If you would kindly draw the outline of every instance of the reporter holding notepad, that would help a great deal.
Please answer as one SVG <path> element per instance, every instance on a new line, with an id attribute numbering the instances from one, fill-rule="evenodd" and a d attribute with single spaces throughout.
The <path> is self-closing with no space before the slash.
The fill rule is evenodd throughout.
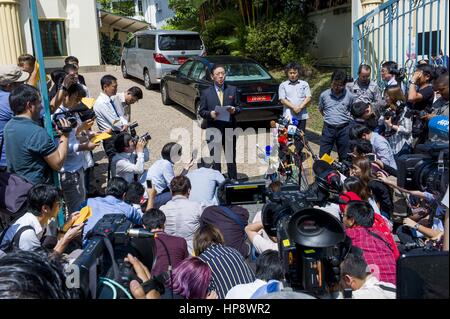
<path id="1" fill-rule="evenodd" d="M 214 157 L 214 169 L 221 171 L 221 157 L 222 147 L 224 148 L 226 161 L 228 170 L 228 177 L 232 179 L 237 179 L 236 154 L 236 136 L 232 133 L 236 126 L 236 120 L 235 115 L 241 111 L 238 100 L 236 87 L 229 85 L 225 82 L 226 74 L 224 65 L 215 64 L 212 70 L 212 77 L 214 81 L 214 86 L 206 89 L 201 92 L 200 107 L 199 112 L 200 116 L 206 120 L 206 137 L 211 157 Z M 213 140 L 219 136 L 214 136 L 213 129 L 217 129 L 221 135 L 221 140 Z M 223 112 L 229 112 L 225 115 Z"/>

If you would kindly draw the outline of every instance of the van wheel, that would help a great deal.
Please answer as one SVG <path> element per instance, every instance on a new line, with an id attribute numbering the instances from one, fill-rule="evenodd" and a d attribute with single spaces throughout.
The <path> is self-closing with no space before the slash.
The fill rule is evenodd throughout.
<path id="1" fill-rule="evenodd" d="M 161 87 L 161 93 L 162 103 L 165 105 L 171 105 L 173 102 L 170 98 L 168 90 L 168 86 L 167 83 L 164 82 Z"/>
<path id="2" fill-rule="evenodd" d="M 154 86 L 153 85 L 151 82 L 150 75 L 149 76 L 149 72 L 146 68 L 146 70 L 144 70 L 144 85 L 147 90 L 149 90 L 153 89 Z"/>
<path id="3" fill-rule="evenodd" d="M 126 64 L 125 62 L 122 62 L 122 66 L 121 67 L 123 78 L 125 78 L 125 79 L 129 78 L 129 74 L 128 76 Z"/>

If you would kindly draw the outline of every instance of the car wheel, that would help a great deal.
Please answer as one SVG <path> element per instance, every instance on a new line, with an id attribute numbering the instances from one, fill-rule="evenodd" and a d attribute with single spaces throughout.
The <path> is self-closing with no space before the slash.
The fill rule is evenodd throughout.
<path id="1" fill-rule="evenodd" d="M 170 98 L 168 90 L 168 86 L 167 83 L 163 83 L 163 85 L 161 87 L 161 93 L 162 103 L 165 105 L 171 105 L 173 102 Z"/>
<path id="2" fill-rule="evenodd" d="M 150 74 L 149 76 L 149 72 L 150 71 L 146 70 L 144 72 L 144 85 L 147 90 L 151 90 L 153 88 L 153 84 L 151 83 Z"/>
<path id="3" fill-rule="evenodd" d="M 197 101 L 196 104 L 195 108 L 196 118 L 196 122 L 199 127 L 203 129 L 206 129 L 206 120 L 200 116 L 199 111 L 200 105 L 200 101 Z"/>
<path id="4" fill-rule="evenodd" d="M 127 79 L 128 77 L 129 79 L 129 76 L 127 72 L 127 70 L 126 63 L 124 62 L 122 62 L 122 67 L 121 67 L 123 78 Z"/>

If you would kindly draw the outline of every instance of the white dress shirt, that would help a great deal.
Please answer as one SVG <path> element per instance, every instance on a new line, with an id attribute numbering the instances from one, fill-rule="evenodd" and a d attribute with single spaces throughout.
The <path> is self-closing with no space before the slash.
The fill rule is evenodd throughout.
<path id="1" fill-rule="evenodd" d="M 121 101 L 117 95 L 112 97 L 107 96 L 105 93 L 101 92 L 94 105 L 94 110 L 96 115 L 98 128 L 102 131 L 112 128 L 116 131 L 120 131 L 123 125 L 129 124 L 124 115 L 124 112 Z M 114 108 L 111 102 L 111 100 L 114 104 Z"/>
<path id="2" fill-rule="evenodd" d="M 396 299 L 396 292 L 384 289 L 382 287 L 393 289 L 396 289 L 396 286 L 391 283 L 383 282 L 379 281 L 375 276 L 369 275 L 361 288 L 352 292 L 352 299 Z M 343 299 L 342 294 L 341 293 L 337 299 Z"/>
<path id="3" fill-rule="evenodd" d="M 200 220 L 204 207 L 199 203 L 191 200 L 181 195 L 172 196 L 172 200 L 159 208 L 166 215 L 165 232 L 169 235 L 181 237 L 185 239 L 187 243 L 189 253 L 192 254 L 193 250 L 193 240 L 194 234 L 200 226 Z"/>
<path id="4" fill-rule="evenodd" d="M 142 175 L 144 172 L 144 152 L 134 153 L 129 153 L 123 152 L 121 153 L 116 153 L 112 159 L 111 168 L 111 173 L 113 177 L 121 177 L 125 179 L 130 184 L 134 179 L 134 175 Z"/>

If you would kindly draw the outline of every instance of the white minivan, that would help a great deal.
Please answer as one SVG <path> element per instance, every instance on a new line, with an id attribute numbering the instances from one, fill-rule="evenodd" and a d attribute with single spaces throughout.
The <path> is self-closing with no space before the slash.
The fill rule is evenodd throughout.
<path id="1" fill-rule="evenodd" d="M 126 78 L 130 76 L 143 80 L 146 88 L 151 89 L 156 85 L 160 84 L 161 79 L 165 74 L 178 69 L 188 58 L 207 54 L 204 45 L 199 33 L 190 31 L 166 30 L 146 30 L 137 32 L 124 45 L 121 60 L 121 66 L 123 77 Z"/>

